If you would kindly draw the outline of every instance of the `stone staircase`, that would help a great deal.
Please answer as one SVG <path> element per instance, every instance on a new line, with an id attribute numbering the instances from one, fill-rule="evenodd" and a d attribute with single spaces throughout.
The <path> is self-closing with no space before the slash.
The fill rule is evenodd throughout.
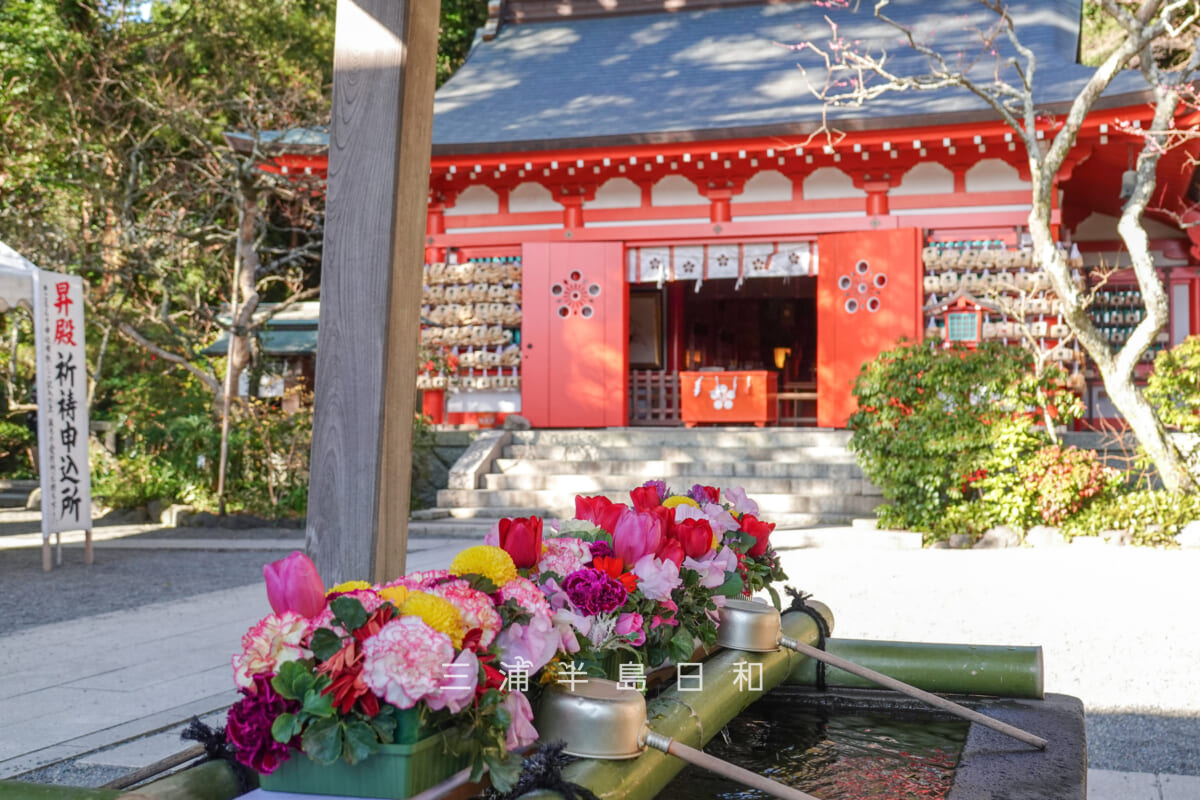
<path id="1" fill-rule="evenodd" d="M 864 476 L 846 446 L 850 433 L 825 429 L 775 428 L 626 428 L 622 429 L 503 431 L 484 432 L 451 473 L 450 488 L 438 492 L 438 507 L 428 516 L 444 518 L 435 528 L 447 530 L 454 525 L 474 529 L 490 527 L 497 518 L 535 514 L 562 517 L 573 517 L 575 495 L 602 495 L 627 503 L 629 490 L 649 479 L 664 479 L 673 488 L 685 491 L 696 483 L 725 488 L 740 485 L 759 503 L 763 516 L 782 527 L 794 528 L 874 516 L 871 511 L 883 500 Z"/>

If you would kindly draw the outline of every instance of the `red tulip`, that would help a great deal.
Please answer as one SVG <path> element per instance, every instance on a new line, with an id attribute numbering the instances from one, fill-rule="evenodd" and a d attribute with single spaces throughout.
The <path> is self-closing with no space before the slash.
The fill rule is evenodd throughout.
<path id="1" fill-rule="evenodd" d="M 501 519 L 498 524 L 500 545 L 512 558 L 516 568 L 528 568 L 537 564 L 542 554 L 542 537 L 543 525 L 541 517 L 529 517 L 525 518 Z"/>
<path id="2" fill-rule="evenodd" d="M 612 534 L 621 515 L 629 507 L 624 504 L 616 504 L 602 496 L 592 497 L 576 496 L 576 519 L 591 522 L 600 528 Z"/>
<path id="3" fill-rule="evenodd" d="M 776 524 L 763 522 L 750 514 L 744 514 L 740 521 L 740 530 L 753 535 L 756 541 L 747 554 L 751 557 L 758 557 L 764 554 L 769 544 L 769 537 Z"/>
<path id="4" fill-rule="evenodd" d="M 649 511 L 662 505 L 656 488 L 652 486 L 643 486 L 634 489 L 630 492 L 634 509 L 638 511 Z"/>
<path id="5" fill-rule="evenodd" d="M 687 556 L 698 560 L 712 549 L 713 532 L 710 524 L 707 520 L 691 519 L 686 519 L 675 522 L 674 533 L 675 537 L 680 543 Z"/>
<path id="6" fill-rule="evenodd" d="M 314 564 L 303 552 L 295 551 L 283 559 L 264 565 L 263 571 L 267 589 L 268 599 L 273 610 L 277 614 L 293 611 L 307 617 L 314 617 L 325 608 L 325 592 L 322 580 Z"/>
<path id="7" fill-rule="evenodd" d="M 683 547 L 677 539 L 664 539 L 655 557 L 663 561 L 672 561 L 677 567 L 681 566 L 686 554 Z"/>

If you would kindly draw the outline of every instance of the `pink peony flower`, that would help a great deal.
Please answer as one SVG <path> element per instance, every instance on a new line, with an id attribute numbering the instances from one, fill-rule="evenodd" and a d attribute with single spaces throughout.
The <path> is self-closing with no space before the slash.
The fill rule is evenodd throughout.
<path id="1" fill-rule="evenodd" d="M 509 712 L 512 722 L 507 732 L 506 747 L 509 752 L 532 743 L 538 739 L 538 733 L 532 724 L 533 714 L 531 706 L 526 696 L 521 691 L 511 691 L 500 704 Z"/>
<path id="2" fill-rule="evenodd" d="M 254 676 L 251 687 L 242 689 L 242 699 L 231 707 L 227 715 L 226 740 L 235 746 L 235 761 L 262 774 L 270 774 L 289 758 L 288 743 L 275 742 L 270 730 L 276 718 L 285 713 L 293 713 L 300 709 L 300 702 L 287 700 L 275 692 L 267 675 L 260 674 Z"/>
<path id="3" fill-rule="evenodd" d="M 391 704 L 402 709 L 410 708 L 429 695 L 439 691 L 445 678 L 446 666 L 456 658 L 454 648 L 448 635 L 433 629 L 417 616 L 401 616 L 386 623 L 376 635 L 364 640 L 362 647 L 363 657 L 362 678 L 368 688 Z"/>
<path id="4" fill-rule="evenodd" d="M 553 572 L 561 576 L 567 575 L 583 567 L 592 560 L 592 552 L 589 543 L 579 539 L 563 537 L 544 539 L 545 551 L 537 565 L 540 572 Z"/>
<path id="5" fill-rule="evenodd" d="M 302 645 L 309 633 L 309 621 L 297 612 L 287 611 L 281 615 L 273 614 L 262 619 L 241 638 L 243 652 L 232 659 L 235 685 L 252 693 L 255 687 L 254 676 L 275 673 L 281 664 L 311 656 L 311 652 Z"/>
<path id="6" fill-rule="evenodd" d="M 321 612 L 325 605 L 325 592 L 323 583 L 314 564 L 304 553 L 294 551 L 286 557 L 263 566 L 263 571 L 269 603 L 276 614 L 293 611 L 310 618 Z"/>
<path id="7" fill-rule="evenodd" d="M 627 509 L 621 513 L 612 531 L 614 549 L 617 556 L 621 558 L 626 567 L 630 567 L 645 554 L 656 552 L 661 544 L 662 536 L 662 521 L 654 514 Z"/>
<path id="8" fill-rule="evenodd" d="M 669 600 L 674 589 L 680 585 L 679 567 L 672 560 L 661 560 L 652 555 L 648 554 L 640 559 L 634 566 L 633 571 L 639 580 L 639 589 L 647 599 L 660 601 Z"/>
<path id="9" fill-rule="evenodd" d="M 644 621 L 642 615 L 634 612 L 626 612 L 619 615 L 613 632 L 619 636 L 631 637 L 627 641 L 634 646 L 640 646 L 645 643 L 646 637 L 643 628 Z"/>
<path id="10" fill-rule="evenodd" d="M 527 624 L 513 623 L 500 632 L 495 642 L 501 664 L 517 665 L 521 659 L 532 664 L 528 668 L 530 676 L 543 667 L 552 659 L 562 640 L 562 635 L 554 626 L 551 616 L 548 612 L 544 615 L 535 615 Z"/>
<path id="11" fill-rule="evenodd" d="M 450 665 L 444 668 L 443 681 L 439 687 L 425 697 L 425 703 L 433 710 L 447 708 L 455 715 L 473 703 L 478 680 L 479 662 L 474 652 L 470 650 L 463 650 Z"/>

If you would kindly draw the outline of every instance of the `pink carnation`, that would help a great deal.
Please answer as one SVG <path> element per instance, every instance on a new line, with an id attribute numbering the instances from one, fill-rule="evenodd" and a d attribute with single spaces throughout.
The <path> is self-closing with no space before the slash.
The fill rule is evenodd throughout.
<path id="1" fill-rule="evenodd" d="M 480 647 L 487 648 L 502 628 L 503 622 L 489 595 L 472 588 L 466 580 L 456 580 L 435 586 L 425 591 L 442 598 L 453 604 L 459 611 L 468 630 L 481 629 Z"/>
<path id="2" fill-rule="evenodd" d="M 592 560 L 591 548 L 588 543 L 580 539 L 563 537 L 543 539 L 544 552 L 537 566 L 540 572 L 553 572 L 561 576 L 565 576 L 583 567 Z"/>
<path id="3" fill-rule="evenodd" d="M 369 689 L 396 707 L 403 709 L 410 708 L 427 696 L 440 692 L 446 679 L 447 665 L 453 662 L 456 654 L 450 639 L 447 635 L 433 629 L 417 616 L 404 616 L 393 619 L 383 626 L 377 634 L 363 641 L 362 679 Z"/>
<path id="4" fill-rule="evenodd" d="M 287 611 L 280 615 L 272 614 L 263 619 L 241 637 L 243 652 L 232 659 L 235 684 L 242 689 L 254 691 L 254 675 L 275 673 L 282 664 L 311 656 L 311 652 L 302 645 L 308 636 L 309 620 L 294 611 Z"/>
<path id="5" fill-rule="evenodd" d="M 359 589 L 349 592 L 339 593 L 337 597 L 347 597 L 360 601 L 368 615 L 374 613 L 385 601 L 372 589 Z M 321 612 L 309 619 L 309 634 L 313 633 L 319 628 L 333 628 L 333 612 L 328 603 Z"/>
<path id="6" fill-rule="evenodd" d="M 409 589 L 425 590 L 441 581 L 454 577 L 448 570 L 429 570 L 414 572 L 385 584 L 383 588 L 402 586 Z"/>
<path id="7" fill-rule="evenodd" d="M 522 577 L 517 577 L 504 585 L 499 591 L 502 602 L 513 598 L 522 608 L 536 616 L 550 617 L 551 611 L 550 605 L 542 591 L 531 581 Z"/>

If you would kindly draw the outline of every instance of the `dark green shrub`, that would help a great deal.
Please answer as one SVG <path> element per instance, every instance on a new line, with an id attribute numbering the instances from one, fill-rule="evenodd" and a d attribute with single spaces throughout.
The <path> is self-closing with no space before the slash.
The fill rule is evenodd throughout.
<path id="1" fill-rule="evenodd" d="M 853 436 L 850 445 L 868 478 L 879 487 L 890 504 L 879 508 L 879 518 L 882 525 L 932 532 L 949 507 L 970 499 L 985 499 L 989 492 L 1002 495 L 1021 482 L 1016 468 L 1022 458 L 1048 443 L 1047 435 L 1035 427 L 1044 419 L 1043 404 L 1059 424 L 1069 424 L 1080 414 L 1079 399 L 1062 387 L 1060 374 L 1033 376 L 1030 355 L 1020 348 L 987 341 L 975 349 L 931 343 L 904 344 L 881 354 L 861 370 L 853 392 L 860 408 L 848 420 Z"/>
<path id="2" fill-rule="evenodd" d="M 35 454 L 36 437 L 25 424 L 0 419 L 0 477 L 12 479 L 17 478 L 32 478 L 37 477 Z"/>

